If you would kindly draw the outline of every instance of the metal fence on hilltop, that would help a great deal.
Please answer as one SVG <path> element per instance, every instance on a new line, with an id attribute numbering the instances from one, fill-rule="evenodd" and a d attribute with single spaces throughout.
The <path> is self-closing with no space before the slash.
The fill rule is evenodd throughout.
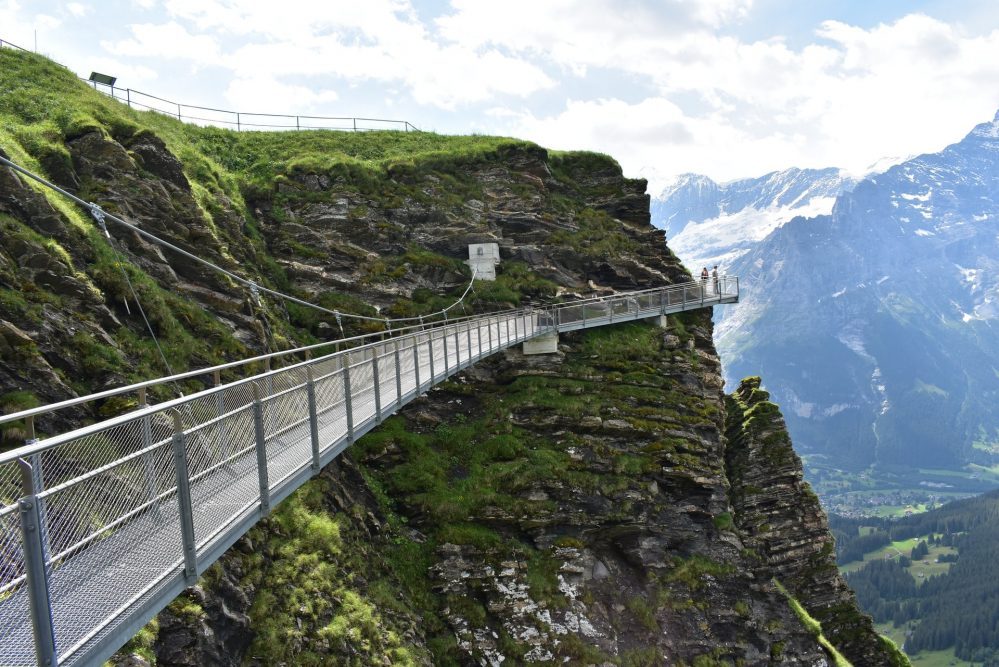
<path id="1" fill-rule="evenodd" d="M 197 125 L 223 127 L 238 131 L 257 130 L 314 130 L 365 131 L 389 130 L 398 131 L 420 131 L 417 127 L 405 120 L 386 119 L 363 117 L 341 117 L 243 112 L 181 103 L 137 90 L 107 85 L 80 77 L 84 81 L 103 93 L 133 109 L 144 111 L 152 111 Z M 0 38 L 0 48 L 9 48 L 29 52 L 30 50 Z"/>

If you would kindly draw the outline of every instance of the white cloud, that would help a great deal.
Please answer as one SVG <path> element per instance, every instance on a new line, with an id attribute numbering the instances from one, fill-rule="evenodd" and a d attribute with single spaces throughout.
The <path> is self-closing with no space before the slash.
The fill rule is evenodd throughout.
<path id="1" fill-rule="evenodd" d="M 66 10 L 73 16 L 78 18 L 87 15 L 91 10 L 89 7 L 77 2 L 71 2 L 66 5 Z"/>
<path id="2" fill-rule="evenodd" d="M 336 101 L 339 97 L 333 90 L 317 91 L 309 87 L 283 83 L 266 76 L 259 76 L 250 78 L 237 78 L 231 82 L 225 92 L 225 97 L 235 108 L 260 113 L 271 113 L 286 114 L 291 110 L 302 114 L 323 112 L 322 104 Z M 251 119 L 246 122 L 270 122 L 263 119 Z"/>
<path id="3" fill-rule="evenodd" d="M 213 37 L 205 35 L 193 35 L 187 29 L 175 22 L 170 22 L 165 24 L 135 24 L 130 27 L 132 37 L 115 42 L 102 41 L 101 46 L 110 53 L 115 55 L 162 59 L 182 59 L 204 64 L 208 64 L 219 61 L 221 54 L 218 43 Z"/>
<path id="4" fill-rule="evenodd" d="M 923 15 L 911 15 L 867 30 L 837 22 L 822 23 L 815 35 L 821 40 L 795 51 L 779 38 L 749 43 L 703 31 L 689 32 L 661 44 L 621 46 L 618 54 L 585 52 L 580 61 L 562 60 L 565 67 L 595 66 L 612 67 L 646 79 L 659 92 L 637 102 L 625 103 L 618 99 L 575 99 L 555 114 L 522 113 L 506 130 L 566 148 L 571 143 L 612 153 L 629 172 L 650 176 L 654 190 L 675 173 L 699 170 L 721 181 L 791 166 L 840 166 L 856 172 L 884 156 L 934 151 L 964 135 L 975 124 L 991 118 L 999 104 L 999 31 L 972 37 L 947 24 Z M 624 49 L 646 48 L 656 56 L 623 58 Z M 566 55 L 552 48 L 551 58 Z"/>
<path id="5" fill-rule="evenodd" d="M 541 69 L 525 59 L 512 57 L 495 49 L 443 44 L 436 40 L 416 18 L 409 3 L 390 0 L 370 0 L 359 3 L 266 2 L 217 0 L 176 0 L 166 7 L 175 20 L 160 25 L 144 24 L 131 26 L 133 37 L 116 43 L 101 43 L 109 52 L 122 55 L 186 58 L 201 64 L 216 64 L 230 69 L 236 79 L 290 76 L 336 76 L 349 80 L 405 84 L 416 103 L 448 109 L 490 99 L 497 95 L 525 96 L 555 84 Z M 241 45 L 230 51 L 222 51 L 221 41 L 237 35 Z M 177 21 L 196 23 L 202 34 L 192 34 Z"/>

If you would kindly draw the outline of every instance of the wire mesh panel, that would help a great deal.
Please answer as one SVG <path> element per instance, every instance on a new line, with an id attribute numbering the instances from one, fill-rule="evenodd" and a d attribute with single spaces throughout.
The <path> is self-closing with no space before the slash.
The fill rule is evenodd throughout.
<path id="1" fill-rule="evenodd" d="M 33 636 L 28 622 L 29 615 L 28 598 L 26 592 L 25 572 L 21 541 L 19 508 L 15 505 L 10 505 L 0 510 L 0 606 L 0 660 L 2 664 L 21 665 L 34 664 L 34 653 Z"/>
<path id="2" fill-rule="evenodd" d="M 48 545 L 49 587 L 56 644 L 60 651 L 69 652 L 92 631 L 113 620 L 132 597 L 171 572 L 182 554 L 178 514 L 173 485 L 175 474 L 171 442 L 166 440 L 96 469 L 71 481 L 39 494 L 41 516 Z M 118 427 L 131 431 L 140 420 L 134 420 Z M 162 421 L 153 417 L 153 424 Z"/>
<path id="3" fill-rule="evenodd" d="M 16 461 L 12 461 L 0 464 L 0 508 L 14 504 L 23 494 L 22 489 L 20 471 Z"/>
<path id="4" fill-rule="evenodd" d="M 190 486 L 196 542 L 199 547 L 204 546 L 247 506 L 257 500 L 259 492 L 256 478 L 255 439 L 253 406 L 249 405 L 227 414 L 224 419 L 210 421 L 185 432 L 185 448 Z"/>
<path id="5" fill-rule="evenodd" d="M 315 384 L 317 421 L 319 426 L 319 446 L 321 451 L 325 451 L 334 443 L 347 434 L 346 403 L 344 397 L 343 369 L 321 377 Z"/>
<path id="6" fill-rule="evenodd" d="M 399 342 L 399 367 L 401 382 L 400 382 L 402 394 L 405 395 L 416 389 L 416 360 L 417 348 L 415 347 L 416 341 L 416 337 L 410 337 Z"/>
<path id="7" fill-rule="evenodd" d="M 305 386 L 305 373 L 303 368 L 295 368 L 281 373 L 281 384 L 292 387 L 263 401 L 266 447 L 266 454 L 270 487 L 274 487 L 299 468 L 310 463 L 311 453 L 311 445 L 307 390 Z"/>
<path id="8" fill-rule="evenodd" d="M 352 366 L 350 371 L 351 401 L 353 424 L 358 425 L 375 415 L 373 383 L 373 366 L 370 358 Z"/>
<path id="9" fill-rule="evenodd" d="M 378 358 L 378 370 L 380 390 L 380 403 L 383 410 L 397 401 L 398 398 L 396 380 L 396 359 L 394 345 L 385 345 L 382 352 Z"/>

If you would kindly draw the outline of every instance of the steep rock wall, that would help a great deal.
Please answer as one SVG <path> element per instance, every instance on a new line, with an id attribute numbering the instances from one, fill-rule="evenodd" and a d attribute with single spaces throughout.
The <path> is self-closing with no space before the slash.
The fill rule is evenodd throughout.
<path id="1" fill-rule="evenodd" d="M 876 633 L 869 616 L 860 613 L 854 595 L 838 572 L 832 536 L 818 498 L 804 481 L 801 461 L 794 451 L 780 409 L 769 400 L 769 394 L 760 388 L 760 377 L 744 379 L 736 391 L 726 397 L 727 429 L 726 463 L 736 524 L 747 548 L 755 552 L 760 560 L 758 574 L 778 580 L 799 600 L 811 616 L 821 623 L 824 635 L 855 665 L 899 665 L 908 663 L 899 651 Z"/>

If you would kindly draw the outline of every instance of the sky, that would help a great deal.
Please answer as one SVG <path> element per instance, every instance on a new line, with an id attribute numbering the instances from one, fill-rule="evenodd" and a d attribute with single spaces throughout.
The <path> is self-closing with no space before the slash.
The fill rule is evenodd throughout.
<path id="1" fill-rule="evenodd" d="M 188 104 L 248 112 L 400 119 L 422 129 L 451 134 L 498 134 L 532 140 L 548 148 L 597 150 L 615 156 L 628 176 L 648 178 L 654 195 L 680 173 L 703 173 L 721 182 L 791 167 L 838 167 L 855 174 L 956 142 L 975 125 L 992 119 L 999 107 L 999 3 L 994 0 L 286 0 L 0 0 L 0 38 L 49 56 L 85 77 L 93 70 L 117 76 L 119 85 Z"/>

